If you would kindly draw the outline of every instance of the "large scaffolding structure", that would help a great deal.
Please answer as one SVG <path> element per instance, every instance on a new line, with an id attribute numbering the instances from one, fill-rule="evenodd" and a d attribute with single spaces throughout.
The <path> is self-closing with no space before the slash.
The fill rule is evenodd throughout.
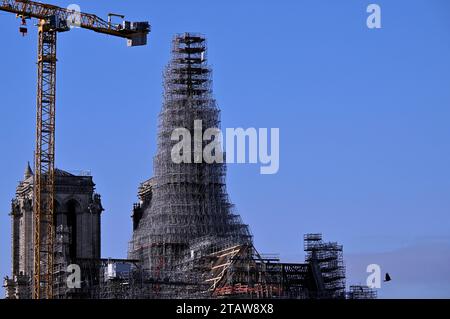
<path id="1" fill-rule="evenodd" d="M 151 194 L 141 193 L 152 201 L 145 207 L 139 205 L 134 207 L 134 233 L 129 248 L 129 258 L 141 260 L 143 268 L 148 270 L 154 280 L 171 276 L 174 267 L 189 249 L 191 242 L 206 236 L 218 238 L 232 238 L 236 244 L 251 243 L 251 236 L 247 226 L 242 223 L 239 216 L 233 213 L 233 206 L 228 198 L 225 181 L 226 167 L 224 163 L 207 163 L 198 161 L 198 155 L 195 151 L 199 146 L 193 138 L 190 156 L 191 163 L 176 163 L 172 161 L 171 152 L 176 142 L 170 138 L 175 129 L 185 128 L 194 136 L 194 121 L 202 121 L 203 131 L 199 132 L 202 137 L 206 128 L 220 128 L 220 112 L 212 95 L 211 84 L 211 70 L 206 63 L 206 39 L 200 35 L 187 33 L 174 36 L 172 51 L 172 58 L 167 67 L 164 76 L 164 102 L 159 118 L 158 151 L 154 159 L 154 176 L 147 186 L 151 188 Z M 208 142 L 202 141 L 201 150 Z"/>

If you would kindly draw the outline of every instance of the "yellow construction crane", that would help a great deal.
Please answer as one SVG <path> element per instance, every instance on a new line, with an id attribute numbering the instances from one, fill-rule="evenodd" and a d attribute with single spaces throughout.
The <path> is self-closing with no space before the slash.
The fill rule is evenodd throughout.
<path id="1" fill-rule="evenodd" d="M 0 0 L 0 10 L 16 14 L 16 16 L 22 19 L 22 24 L 19 30 L 24 36 L 27 32 L 26 20 L 33 18 L 38 19 L 38 71 L 36 139 L 33 210 L 34 216 L 34 269 L 32 286 L 34 299 L 53 298 L 53 271 L 54 239 L 55 235 L 53 219 L 54 219 L 55 179 L 55 108 L 56 86 L 56 65 L 57 33 L 71 30 L 74 26 L 113 36 L 124 38 L 128 40 L 128 46 L 138 46 L 147 44 L 147 36 L 151 30 L 148 22 L 132 22 L 124 21 L 120 24 L 113 24 L 111 17 L 119 17 L 123 19 L 122 15 L 110 14 L 107 22 L 94 15 L 83 13 L 71 8 L 66 9 L 56 6 L 33 1 L 19 0 Z"/>

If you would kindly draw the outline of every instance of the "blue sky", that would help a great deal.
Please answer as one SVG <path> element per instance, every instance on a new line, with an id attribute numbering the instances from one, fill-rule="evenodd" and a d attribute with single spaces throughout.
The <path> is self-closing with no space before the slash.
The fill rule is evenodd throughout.
<path id="1" fill-rule="evenodd" d="M 207 1 L 114 1 L 110 2 L 78 0 L 82 10 L 104 17 L 110 12 L 124 13 L 130 20 L 150 20 L 154 28 L 146 48 L 127 48 L 124 41 L 84 30 L 76 30 L 60 35 L 58 44 L 57 167 L 68 170 L 91 169 L 106 209 L 102 224 L 102 256 L 124 257 L 131 234 L 131 210 L 139 183 L 152 175 L 152 158 L 156 151 L 157 116 L 162 102 L 162 71 L 170 56 L 170 42 L 173 34 L 186 31 L 201 32 L 208 37 L 210 63 L 214 70 L 214 92 L 222 111 L 223 127 L 280 128 L 280 172 L 276 175 L 259 175 L 259 165 L 229 165 L 228 188 L 232 201 L 254 234 L 257 248 L 262 252 L 278 252 L 285 261 L 303 261 L 302 234 L 310 232 L 324 232 L 325 239 L 342 242 L 347 258 L 349 283 L 364 283 L 367 263 L 378 263 L 395 279 L 378 292 L 383 298 L 450 297 L 450 165 L 450 3 L 446 0 L 377 0 Z M 0 132 L 2 177 L 0 183 L 0 275 L 10 274 L 10 201 L 27 162 L 32 160 L 34 145 L 36 68 L 36 28 L 31 26 L 29 36 L 22 38 L 18 32 L 19 21 L 11 14 L 0 13 L 1 46 L 0 113 Z M 382 30 L 369 30 L 366 26 L 366 6 L 374 2 L 382 7 Z M 67 6 L 70 1 L 50 1 L 56 5 Z M 424 267 L 435 274 L 424 273 Z"/>

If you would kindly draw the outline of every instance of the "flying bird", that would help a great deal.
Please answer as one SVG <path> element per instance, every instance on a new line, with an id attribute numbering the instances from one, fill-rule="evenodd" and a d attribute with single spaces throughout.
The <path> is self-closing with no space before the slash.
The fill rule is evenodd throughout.
<path id="1" fill-rule="evenodd" d="M 390 273 L 386 273 L 384 282 L 388 282 L 392 280 L 389 274 Z"/>

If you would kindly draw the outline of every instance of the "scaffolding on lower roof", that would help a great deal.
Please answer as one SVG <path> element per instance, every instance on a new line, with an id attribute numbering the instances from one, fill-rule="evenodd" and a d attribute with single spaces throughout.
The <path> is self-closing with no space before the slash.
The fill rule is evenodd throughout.
<path id="1" fill-rule="evenodd" d="M 306 234 L 304 237 L 304 249 L 306 253 L 306 261 L 310 263 L 313 268 L 313 271 L 317 271 L 321 273 L 321 277 L 317 275 L 316 278 L 322 278 L 318 284 L 323 290 L 324 298 L 345 298 L 345 268 L 343 260 L 343 246 L 336 243 L 330 242 L 323 242 L 322 234 Z"/>
<path id="2" fill-rule="evenodd" d="M 373 294 L 363 293 L 352 286 L 351 291 L 347 296 L 341 288 L 345 282 L 342 273 L 334 271 L 340 268 L 328 263 L 337 258 L 334 252 L 341 252 L 341 247 L 335 243 L 323 243 L 321 237 L 306 236 L 305 239 L 312 239 L 305 244 L 307 254 L 305 263 L 282 263 L 277 255 L 259 254 L 252 244 L 236 244 L 237 238 L 221 238 L 214 236 L 205 236 L 189 241 L 189 249 L 184 250 L 181 256 L 171 269 L 161 268 L 154 272 L 143 268 L 140 260 L 102 260 L 100 267 L 100 283 L 91 289 L 93 298 L 108 299 L 218 299 L 237 299 L 241 298 L 270 299 L 313 299 L 358 298 L 369 299 L 377 296 Z M 120 274 L 114 270 L 114 275 L 106 275 L 107 265 L 125 263 L 130 265 Z"/>

